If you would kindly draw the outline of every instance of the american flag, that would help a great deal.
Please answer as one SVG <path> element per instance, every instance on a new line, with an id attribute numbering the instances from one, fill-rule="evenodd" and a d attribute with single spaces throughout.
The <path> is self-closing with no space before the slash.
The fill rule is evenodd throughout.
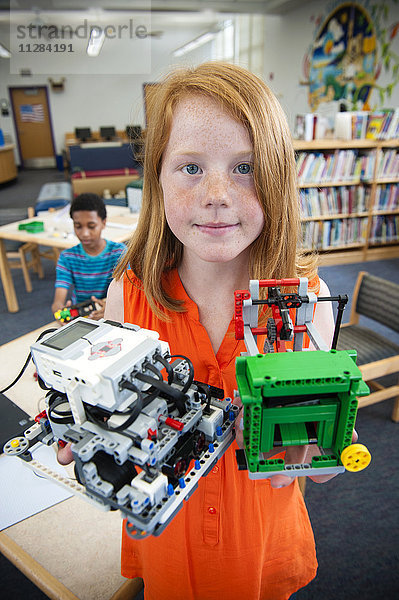
<path id="1" fill-rule="evenodd" d="M 27 104 L 20 106 L 20 114 L 22 122 L 44 122 L 44 111 L 43 104 Z"/>

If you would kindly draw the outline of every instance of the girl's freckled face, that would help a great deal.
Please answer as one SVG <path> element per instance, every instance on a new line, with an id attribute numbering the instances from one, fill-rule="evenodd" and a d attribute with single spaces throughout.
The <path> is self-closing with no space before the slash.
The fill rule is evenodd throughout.
<path id="1" fill-rule="evenodd" d="M 193 253 L 204 261 L 223 262 L 232 260 L 244 252 L 249 253 L 249 247 L 261 232 L 264 224 L 264 216 L 256 195 L 253 177 L 253 148 L 247 131 L 242 124 L 229 115 L 215 100 L 201 95 L 191 95 L 182 99 L 175 109 L 169 140 L 164 154 L 160 178 L 163 194 L 166 217 L 171 230 L 184 246 L 185 256 Z"/>

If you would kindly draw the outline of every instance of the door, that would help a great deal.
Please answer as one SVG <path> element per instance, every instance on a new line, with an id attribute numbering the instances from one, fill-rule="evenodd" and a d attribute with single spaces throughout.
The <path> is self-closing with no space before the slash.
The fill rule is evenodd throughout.
<path id="1" fill-rule="evenodd" d="M 47 87 L 43 86 L 31 86 L 29 87 L 19 87 L 9 88 L 13 111 L 14 122 L 22 166 L 30 168 L 47 168 L 56 166 L 55 150 L 50 116 Z"/>

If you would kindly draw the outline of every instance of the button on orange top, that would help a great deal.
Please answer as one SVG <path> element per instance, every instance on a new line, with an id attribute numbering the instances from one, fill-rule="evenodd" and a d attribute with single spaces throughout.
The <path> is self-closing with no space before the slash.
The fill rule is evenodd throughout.
<path id="1" fill-rule="evenodd" d="M 217 464 L 218 476 L 201 477 L 197 488 L 160 535 L 138 540 L 129 539 L 124 527 L 122 539 L 122 575 L 129 578 L 144 577 L 146 600 L 202 600 L 209 598 L 236 600 L 284 600 L 301 587 L 305 586 L 315 575 L 317 566 L 313 535 L 303 499 L 296 482 L 285 488 L 273 489 L 268 480 L 250 480 L 247 472 L 238 470 L 235 455 L 237 444 L 233 443 Z M 207 332 L 199 320 L 198 306 L 187 296 L 176 269 L 163 278 L 164 289 L 172 297 L 183 301 L 186 312 L 170 314 L 170 321 L 163 321 L 156 317 L 149 306 L 140 282 L 131 271 L 123 278 L 124 320 L 159 332 L 159 338 L 169 343 L 171 354 L 182 354 L 190 358 L 194 366 L 195 379 L 224 389 L 225 396 L 232 396 L 236 387 L 235 358 L 245 351 L 244 342 L 235 340 L 233 318 L 216 357 Z M 258 346 L 261 351 L 265 340 L 263 335 L 258 335 Z"/>

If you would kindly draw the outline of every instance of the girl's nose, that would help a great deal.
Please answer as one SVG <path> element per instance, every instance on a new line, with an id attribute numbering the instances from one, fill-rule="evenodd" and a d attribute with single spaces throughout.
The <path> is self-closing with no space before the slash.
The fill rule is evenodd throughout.
<path id="1" fill-rule="evenodd" d="M 227 206 L 230 202 L 230 187 L 227 178 L 219 174 L 209 174 L 204 183 L 203 195 L 202 200 L 202 204 L 206 206 Z"/>

